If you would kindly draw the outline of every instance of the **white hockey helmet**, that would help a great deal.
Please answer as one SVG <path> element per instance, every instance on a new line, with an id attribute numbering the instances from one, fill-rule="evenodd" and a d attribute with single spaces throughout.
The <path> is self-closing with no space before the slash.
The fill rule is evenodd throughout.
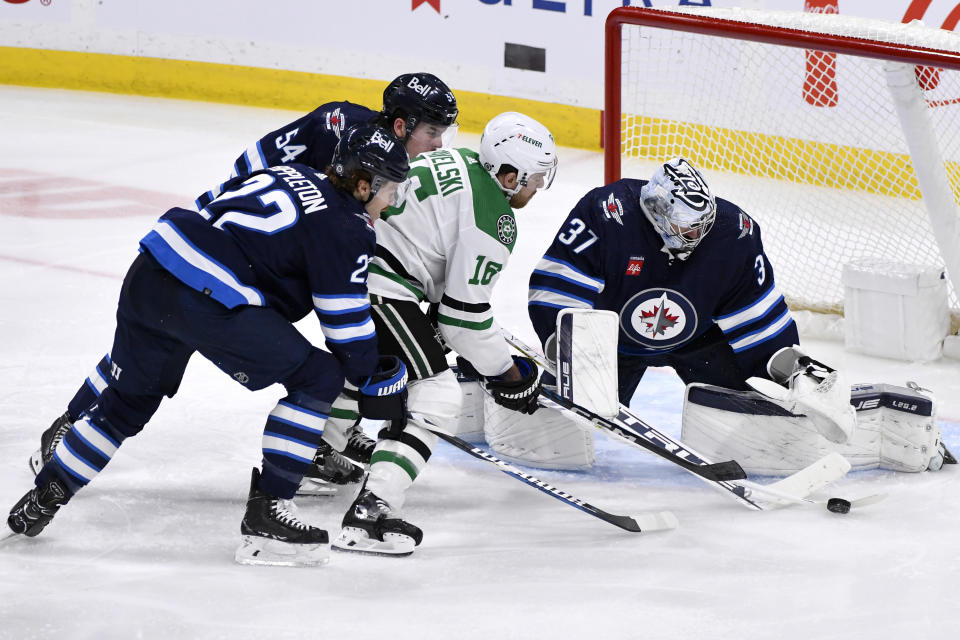
<path id="1" fill-rule="evenodd" d="M 517 170 L 518 186 L 511 190 L 501 187 L 508 198 L 515 194 L 539 174 L 542 178 L 542 189 L 549 189 L 555 175 L 557 163 L 556 149 L 554 139 L 546 127 L 528 116 L 515 112 L 505 112 L 496 116 L 488 122 L 482 134 L 479 157 L 484 168 L 496 179 L 497 174 L 506 166 Z"/>
<path id="2" fill-rule="evenodd" d="M 681 260 L 685 260 L 711 229 L 716 217 L 716 200 L 701 173 L 684 158 L 675 158 L 660 166 L 646 184 L 641 188 L 640 203 L 645 215 L 663 239 L 665 251 Z"/>

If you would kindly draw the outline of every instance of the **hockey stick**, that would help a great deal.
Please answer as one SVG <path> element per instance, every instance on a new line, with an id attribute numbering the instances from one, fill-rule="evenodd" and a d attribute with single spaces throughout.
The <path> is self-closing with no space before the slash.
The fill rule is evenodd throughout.
<path id="1" fill-rule="evenodd" d="M 767 487 L 772 491 L 802 499 L 812 492 L 837 480 L 849 470 L 849 463 L 838 454 L 831 454 L 790 476 L 770 485 L 742 482 L 748 476 L 736 461 L 713 463 L 681 442 L 647 424 L 621 403 L 617 417 L 606 418 L 575 404 L 549 389 L 544 389 L 541 394 L 540 405 L 557 409 L 597 428 L 615 438 L 656 454 L 679 466 L 749 508 L 759 510 L 786 504 L 782 498 L 767 506 L 753 498 L 754 493 L 761 493 L 760 487 Z M 543 369 L 549 370 L 546 359 L 539 350 L 525 343 L 502 327 L 500 332 L 511 346 L 532 359 Z"/>
<path id="2" fill-rule="evenodd" d="M 644 513 L 631 516 L 611 514 L 580 499 L 531 475 L 479 448 L 475 447 L 455 436 L 443 432 L 425 418 L 412 413 L 408 418 L 409 422 L 434 434 L 459 449 L 477 458 L 493 464 L 501 471 L 559 500 L 595 517 L 625 530 L 638 533 L 673 529 L 678 526 L 678 520 L 672 512 L 666 511 Z"/>

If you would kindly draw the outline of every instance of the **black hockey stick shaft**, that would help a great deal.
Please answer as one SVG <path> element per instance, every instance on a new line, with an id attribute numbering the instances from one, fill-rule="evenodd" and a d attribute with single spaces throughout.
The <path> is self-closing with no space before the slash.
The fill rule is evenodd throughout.
<path id="1" fill-rule="evenodd" d="M 715 463 L 708 463 L 698 458 L 699 462 L 694 461 L 680 455 L 671 450 L 673 442 L 662 438 L 659 432 L 643 424 L 637 425 L 645 429 L 639 433 L 635 430 L 624 428 L 612 420 L 598 415 L 564 398 L 554 391 L 546 388 L 541 391 L 542 396 L 562 407 L 586 419 L 602 430 L 607 431 L 619 438 L 637 445 L 693 473 L 713 482 L 722 482 L 746 479 L 747 475 L 738 462 L 732 460 Z M 625 422 L 622 415 L 617 422 Z"/>
<path id="2" fill-rule="evenodd" d="M 744 479 L 748 476 L 740 465 L 734 460 L 712 463 L 704 459 L 676 440 L 664 434 L 626 411 L 622 404 L 620 414 L 614 419 L 605 418 L 575 403 L 553 390 L 544 387 L 541 396 L 593 423 L 598 428 L 645 449 L 693 473 L 713 482 L 723 482 Z M 506 330 L 501 328 L 502 333 L 507 341 L 516 349 L 536 362 L 542 368 L 546 368 L 545 357 L 537 351 Z"/>
<path id="3" fill-rule="evenodd" d="M 523 471 L 487 452 L 466 442 L 458 437 L 440 431 L 433 425 L 421 417 L 411 415 L 408 419 L 418 426 L 429 431 L 455 447 L 477 458 L 493 464 L 502 472 L 557 499 L 586 513 L 627 531 L 639 533 L 645 531 L 668 529 L 676 526 L 675 518 L 669 512 L 638 516 L 645 521 L 643 525 L 634 517 L 612 514 L 588 503 L 534 476 Z"/>

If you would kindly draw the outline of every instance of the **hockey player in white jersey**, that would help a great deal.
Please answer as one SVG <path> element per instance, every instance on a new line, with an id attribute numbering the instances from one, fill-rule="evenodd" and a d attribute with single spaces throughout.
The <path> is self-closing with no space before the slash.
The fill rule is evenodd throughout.
<path id="1" fill-rule="evenodd" d="M 517 226 L 513 209 L 523 208 L 538 191 L 550 187 L 557 165 L 555 143 L 547 128 L 523 114 L 508 112 L 491 119 L 483 131 L 479 153 L 468 149 L 442 149 L 420 156 L 412 164 L 408 191 L 402 204 L 386 211 L 376 226 L 377 248 L 369 269 L 372 316 L 376 326 L 380 353 L 400 357 L 410 375 L 408 409 L 446 430 L 457 417 L 462 395 L 456 378 L 447 364 L 443 343 L 474 364 L 496 401 L 515 412 L 535 412 L 539 388 L 537 367 L 530 359 L 512 356 L 492 317 L 490 298 L 517 239 Z M 343 519 L 343 529 L 332 545 L 338 549 L 390 555 L 408 555 L 422 539 L 422 531 L 400 517 L 406 493 L 429 459 L 437 436 L 410 423 L 396 421 L 381 430 L 366 483 Z M 438 304 L 435 325 L 421 308 L 421 302 Z"/>

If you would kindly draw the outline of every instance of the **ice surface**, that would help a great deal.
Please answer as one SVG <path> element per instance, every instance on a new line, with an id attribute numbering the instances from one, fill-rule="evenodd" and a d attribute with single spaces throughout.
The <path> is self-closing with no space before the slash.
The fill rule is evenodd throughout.
<path id="1" fill-rule="evenodd" d="M 62 511 L 41 536 L 0 545 L 0 638 L 524 638 L 731 638 L 744 639 L 921 638 L 948 633 L 960 620 L 954 587 L 960 572 L 960 468 L 913 475 L 879 471 L 851 474 L 828 494 L 850 497 L 888 491 L 888 500 L 841 517 L 821 508 L 794 507 L 772 512 L 750 512 L 672 465 L 597 435 L 598 464 L 589 474 L 532 470 L 535 475 L 610 512 L 629 514 L 650 510 L 673 510 L 682 523 L 677 531 L 639 536 L 621 531 L 535 491 L 443 443 L 409 495 L 405 516 L 425 530 L 424 544 L 408 559 L 388 559 L 335 554 L 326 568 L 300 569 L 242 567 L 233 563 L 250 469 L 259 463 L 261 425 L 283 390 L 279 388 L 250 394 L 198 356 L 191 362 L 178 397 L 166 401 L 143 434 L 127 442 L 105 472 Z M 296 117 L 294 113 L 131 97 L 0 87 L 0 506 L 12 505 L 32 484 L 27 461 L 45 427 L 60 413 L 78 385 L 110 346 L 120 282 L 141 237 L 168 206 L 186 203 L 226 177 L 231 162 L 249 142 Z M 527 274 L 572 204 L 603 179 L 599 154 L 562 148 L 558 181 L 519 214 L 520 240 L 494 299 L 498 319 L 524 338 L 534 339 L 525 312 Z M 808 352 L 848 372 L 851 381 L 903 383 L 913 379 L 938 393 L 941 427 L 948 445 L 960 454 L 960 363 L 908 364 L 845 353 L 838 342 L 806 341 Z M 678 434 L 682 387 L 671 371 L 650 370 L 632 406 L 652 423 Z M 335 533 L 352 494 L 298 501 L 302 517 Z M 475 147 L 478 136 L 461 133 L 459 144 Z M 319 334 L 310 318 L 300 326 L 312 338 Z"/>

